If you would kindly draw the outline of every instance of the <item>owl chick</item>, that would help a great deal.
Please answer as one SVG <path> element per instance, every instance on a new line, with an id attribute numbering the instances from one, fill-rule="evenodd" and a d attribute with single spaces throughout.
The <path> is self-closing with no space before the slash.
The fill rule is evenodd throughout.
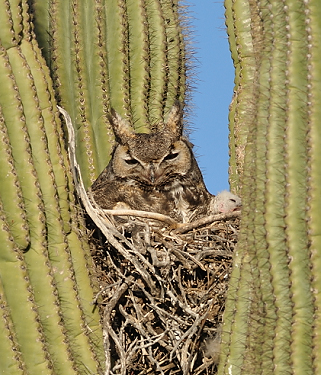
<path id="1" fill-rule="evenodd" d="M 221 342 L 222 326 L 220 325 L 217 330 L 216 334 L 212 337 L 208 337 L 203 344 L 202 347 L 205 357 L 212 359 L 213 362 L 217 364 L 219 361 Z"/>
<path id="2" fill-rule="evenodd" d="M 159 131 L 148 134 L 136 133 L 130 125 L 112 109 L 109 119 L 116 141 L 109 164 L 92 185 L 93 196 L 98 205 L 104 209 L 126 208 L 161 213 L 171 217 L 178 222 L 189 222 L 207 215 L 212 196 L 206 189 L 203 178 L 193 153 L 191 144 L 182 134 L 183 130 L 182 111 L 180 104 L 175 104 L 169 114 L 166 123 L 158 127 Z"/>
<path id="3" fill-rule="evenodd" d="M 213 196 L 213 197 L 210 204 L 210 214 L 225 213 L 229 213 L 240 209 L 242 205 L 241 198 L 236 195 L 235 195 L 230 192 L 225 190 L 220 193 L 216 196 Z"/>

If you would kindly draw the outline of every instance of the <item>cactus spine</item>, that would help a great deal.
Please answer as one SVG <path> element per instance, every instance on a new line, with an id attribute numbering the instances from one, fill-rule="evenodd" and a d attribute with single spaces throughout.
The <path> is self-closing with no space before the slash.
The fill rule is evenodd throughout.
<path id="1" fill-rule="evenodd" d="M 236 95 L 231 108 L 231 152 L 231 182 L 237 181 L 241 172 L 243 208 L 242 226 L 226 308 L 221 360 L 219 374 L 273 374 L 305 373 L 304 374 L 320 373 L 320 280 L 318 271 L 320 252 L 321 186 L 320 181 L 320 154 L 317 150 L 321 144 L 319 112 L 321 85 L 319 61 L 321 26 L 317 20 L 321 12 L 320 4 L 314 1 L 240 1 L 230 2 L 226 0 L 226 17 L 232 54 L 236 68 Z M 253 74 L 245 76 L 245 65 L 251 55 L 248 50 L 255 52 L 253 62 L 247 68 Z M 244 113 L 242 97 L 249 97 L 249 113 Z M 245 151 L 245 155 L 236 153 L 241 146 Z"/>

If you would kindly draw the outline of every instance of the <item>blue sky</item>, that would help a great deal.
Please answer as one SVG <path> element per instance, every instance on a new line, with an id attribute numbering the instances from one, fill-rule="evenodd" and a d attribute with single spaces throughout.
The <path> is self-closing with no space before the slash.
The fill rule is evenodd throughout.
<path id="1" fill-rule="evenodd" d="M 193 93 L 193 101 L 194 107 L 191 122 L 192 133 L 190 135 L 190 139 L 195 146 L 194 150 L 206 184 L 209 191 L 214 194 L 222 190 L 229 189 L 228 180 L 228 108 L 232 98 L 234 83 L 234 69 L 230 53 L 224 19 L 224 10 L 223 1 L 199 0 L 187 0 L 186 3 L 189 7 L 192 20 L 194 46 L 197 60 L 197 80 L 194 85 L 196 88 Z"/>

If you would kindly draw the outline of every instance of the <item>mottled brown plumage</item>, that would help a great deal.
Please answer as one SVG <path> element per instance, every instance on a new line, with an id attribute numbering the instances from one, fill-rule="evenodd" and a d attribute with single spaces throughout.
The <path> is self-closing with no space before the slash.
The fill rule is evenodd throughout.
<path id="1" fill-rule="evenodd" d="M 160 131 L 149 134 L 143 134 L 135 133 L 128 123 L 121 118 L 116 112 L 112 111 L 109 119 L 113 129 L 117 143 L 113 151 L 111 160 L 106 168 L 92 185 L 93 196 L 98 205 L 104 209 L 127 208 L 161 213 L 169 216 L 179 222 L 189 222 L 208 214 L 209 208 L 213 197 L 206 189 L 203 178 L 192 151 L 192 146 L 182 134 L 183 127 L 182 122 L 182 112 L 179 105 L 175 104 L 169 114 L 168 119 Z"/>

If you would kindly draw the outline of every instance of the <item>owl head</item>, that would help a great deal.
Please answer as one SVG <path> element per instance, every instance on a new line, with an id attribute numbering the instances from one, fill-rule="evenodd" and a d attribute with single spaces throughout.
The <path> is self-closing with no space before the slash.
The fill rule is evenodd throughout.
<path id="1" fill-rule="evenodd" d="M 180 177 L 184 177 L 190 171 L 193 155 L 191 149 L 191 145 L 182 135 L 183 128 L 182 115 L 182 110 L 180 104 L 176 103 L 172 108 L 163 127 L 157 127 L 162 130 L 148 134 L 136 133 L 132 127 L 116 112 L 112 109 L 109 119 L 111 125 L 117 142 L 111 160 L 113 172 L 115 176 L 152 188 L 157 187 L 166 187 Z"/>

